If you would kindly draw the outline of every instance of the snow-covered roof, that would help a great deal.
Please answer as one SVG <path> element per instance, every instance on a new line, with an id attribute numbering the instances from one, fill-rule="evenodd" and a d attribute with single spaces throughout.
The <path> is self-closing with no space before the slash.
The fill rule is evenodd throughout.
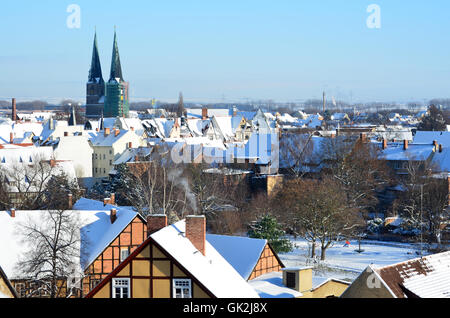
<path id="1" fill-rule="evenodd" d="M 414 143 L 417 144 L 433 144 L 434 141 L 437 141 L 438 144 L 442 144 L 444 148 L 445 147 L 450 147 L 450 132 L 446 131 L 417 131 L 414 137 Z"/>
<path id="2" fill-rule="evenodd" d="M 119 207 L 110 205 L 103 206 L 102 202 L 82 198 L 73 206 L 74 210 L 66 211 L 80 220 L 81 245 L 80 250 L 80 259 L 76 260 L 83 270 L 92 263 L 103 251 L 123 230 L 137 215 L 137 213 L 128 208 Z M 15 212 L 15 217 L 12 218 L 9 211 L 0 211 L 0 253 L 0 264 L 3 268 L 7 276 L 11 279 L 21 277 L 21 271 L 15 266 L 25 252 L 32 246 L 33 242 L 27 242 L 20 233 L 20 224 L 28 224 L 28 222 L 39 225 L 43 225 L 44 220 L 43 215 L 49 211 L 33 210 L 22 211 L 20 210 Z M 111 207 L 117 209 L 117 220 L 111 225 L 110 216 Z"/>
<path id="3" fill-rule="evenodd" d="M 267 240 L 261 239 L 256 239 L 245 237 L 233 236 L 215 235 L 209 234 L 205 236 L 209 243 L 227 260 L 244 279 L 248 280 L 260 257 L 267 243 Z"/>
<path id="4" fill-rule="evenodd" d="M 407 296 L 401 287 L 402 286 L 415 295 L 422 298 L 450 298 L 450 251 L 445 253 L 434 254 L 392 265 L 375 269 L 376 272 L 396 297 L 403 298 Z"/>
<path id="5" fill-rule="evenodd" d="M 116 142 L 125 136 L 133 134 L 135 134 L 135 132 L 128 130 L 119 130 L 119 133 L 116 137 L 114 130 L 111 130 L 109 134 L 106 137 L 104 133 L 100 133 L 91 139 L 90 140 L 93 146 L 109 147 L 113 145 Z"/>
<path id="6" fill-rule="evenodd" d="M 423 161 L 428 159 L 433 152 L 434 147 L 433 145 L 409 144 L 407 149 L 405 150 L 402 143 L 389 143 L 387 148 L 381 151 L 381 158 L 390 161 Z"/>
<path id="7" fill-rule="evenodd" d="M 258 294 L 208 241 L 205 242 L 205 255 L 199 252 L 185 235 L 186 227 L 185 221 L 183 220 L 166 227 L 152 234 L 151 238 L 156 241 L 159 245 L 173 257 L 216 297 L 221 298 L 259 298 Z"/>
<path id="8" fill-rule="evenodd" d="M 298 298 L 304 295 L 300 292 L 295 290 L 287 287 L 283 285 L 282 273 L 278 272 L 271 272 L 260 276 L 248 282 L 255 290 L 261 298 Z"/>

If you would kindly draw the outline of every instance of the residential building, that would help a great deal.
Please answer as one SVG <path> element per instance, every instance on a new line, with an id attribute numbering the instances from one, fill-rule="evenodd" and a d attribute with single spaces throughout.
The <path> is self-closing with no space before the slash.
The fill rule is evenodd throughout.
<path id="1" fill-rule="evenodd" d="M 122 263 L 95 288 L 85 297 L 92 298 L 258 298 L 258 294 L 206 239 L 206 222 L 204 216 L 188 216 L 187 218 L 172 225 L 167 226 L 167 217 L 163 215 L 152 215 L 147 219 L 148 239 L 140 246 Z"/>
<path id="2" fill-rule="evenodd" d="M 343 298 L 450 298 L 450 252 L 443 252 L 445 253 L 434 254 L 383 267 L 377 268 L 371 265 L 367 267 L 349 287 L 344 292 L 341 296 Z"/>
<path id="3" fill-rule="evenodd" d="M 142 146 L 146 146 L 146 143 L 142 137 L 136 134 L 136 132 L 132 130 L 125 130 L 105 128 L 104 130 L 100 132 L 90 140 L 91 147 L 93 148 L 92 161 L 92 174 L 94 178 L 103 178 L 108 177 L 109 173 L 114 167 L 114 163 L 127 148 L 137 148 Z"/>

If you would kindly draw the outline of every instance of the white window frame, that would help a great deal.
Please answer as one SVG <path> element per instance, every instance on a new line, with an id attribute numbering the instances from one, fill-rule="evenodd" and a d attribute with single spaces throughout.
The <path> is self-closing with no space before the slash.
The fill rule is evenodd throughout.
<path id="1" fill-rule="evenodd" d="M 130 278 L 113 278 L 112 281 L 112 298 L 116 298 L 116 288 L 121 288 L 121 296 L 123 296 L 123 292 L 122 287 L 126 287 L 127 289 L 127 298 L 130 298 L 130 288 L 131 286 L 130 282 Z M 119 282 L 123 283 L 126 282 L 126 285 L 122 284 L 119 284 Z M 117 297 L 120 298 L 125 298 L 123 297 Z"/>
<path id="2" fill-rule="evenodd" d="M 173 298 L 176 298 L 176 290 L 180 288 L 187 288 L 189 292 L 189 295 L 186 297 L 184 296 L 183 289 L 181 293 L 182 298 L 192 298 L 192 286 L 191 279 L 173 279 Z M 185 286 L 177 286 L 177 282 L 179 284 L 185 284 Z"/>
<path id="3" fill-rule="evenodd" d="M 120 262 L 122 262 L 130 255 L 130 251 L 129 247 L 122 247 L 124 248 L 120 248 Z M 122 253 L 125 252 L 125 250 L 127 254 L 125 258 Z"/>

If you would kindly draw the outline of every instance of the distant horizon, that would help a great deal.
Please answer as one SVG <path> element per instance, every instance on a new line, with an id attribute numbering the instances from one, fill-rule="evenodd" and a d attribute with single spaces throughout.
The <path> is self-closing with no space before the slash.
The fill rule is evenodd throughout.
<path id="1" fill-rule="evenodd" d="M 3 47 L 0 56 L 1 87 L 0 100 L 15 97 L 21 101 L 40 100 L 56 103 L 64 99 L 73 99 L 84 103 L 86 86 L 91 59 L 94 32 L 97 33 L 103 76 L 107 82 L 109 76 L 114 28 L 116 24 L 120 54 L 125 81 L 130 82 L 130 102 L 138 102 L 154 99 L 170 102 L 176 101 L 181 91 L 186 101 L 200 103 L 243 103 L 247 101 L 269 100 L 296 103 L 310 99 L 321 99 L 323 90 L 328 96 L 352 104 L 375 102 L 390 103 L 426 102 L 435 98 L 449 98 L 450 94 L 450 42 L 445 34 L 450 34 L 450 23 L 446 15 L 450 10 L 449 1 L 439 0 L 428 3 L 418 0 L 399 2 L 380 0 L 375 1 L 379 10 L 379 26 L 371 20 L 373 0 L 343 1 L 328 0 L 314 1 L 283 0 L 279 1 L 259 0 L 215 2 L 203 0 L 169 0 L 162 3 L 135 0 L 124 6 L 122 1 L 112 0 L 107 2 L 81 0 L 56 2 L 19 0 L 2 4 L 3 14 L 0 25 L 5 32 L 2 36 Z M 71 18 L 79 13 L 79 21 Z M 73 3 L 79 11 L 73 11 Z"/>

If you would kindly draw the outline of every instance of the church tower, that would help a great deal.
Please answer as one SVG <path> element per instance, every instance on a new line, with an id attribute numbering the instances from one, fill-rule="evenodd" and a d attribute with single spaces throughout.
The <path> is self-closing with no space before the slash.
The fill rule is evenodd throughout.
<path id="1" fill-rule="evenodd" d="M 98 118 L 100 117 L 104 107 L 105 83 L 103 79 L 101 65 L 98 50 L 97 40 L 97 36 L 95 32 L 91 67 L 89 72 L 89 76 L 87 84 L 86 101 L 86 118 Z"/>
<path id="2" fill-rule="evenodd" d="M 110 77 L 109 81 L 106 83 L 105 88 L 106 90 L 104 107 L 103 111 L 105 117 L 128 117 L 129 113 L 129 83 L 124 81 L 122 71 L 117 40 L 117 36 L 115 31 L 114 35 L 114 39 L 112 57 Z"/>

